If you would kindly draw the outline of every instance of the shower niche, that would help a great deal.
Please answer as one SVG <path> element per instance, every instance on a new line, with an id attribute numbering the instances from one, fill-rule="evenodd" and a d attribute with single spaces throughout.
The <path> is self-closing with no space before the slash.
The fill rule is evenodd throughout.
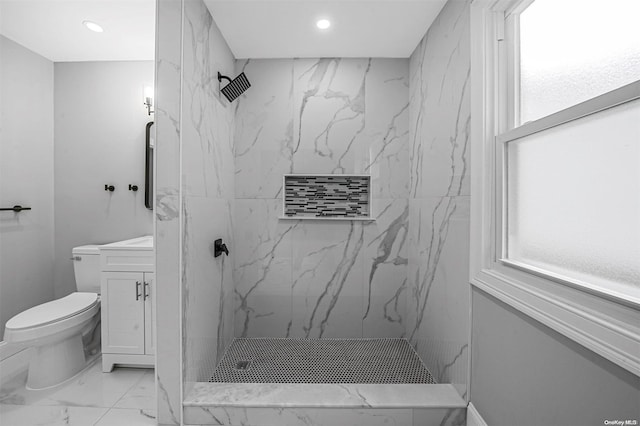
<path id="1" fill-rule="evenodd" d="M 285 174 L 283 178 L 283 213 L 280 219 L 344 220 L 374 221 L 371 210 L 371 175 L 341 174 Z"/>

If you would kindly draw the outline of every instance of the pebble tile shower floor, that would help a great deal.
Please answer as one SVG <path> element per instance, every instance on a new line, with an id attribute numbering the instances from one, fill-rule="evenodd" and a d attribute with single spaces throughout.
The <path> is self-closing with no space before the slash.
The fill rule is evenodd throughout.
<path id="1" fill-rule="evenodd" d="M 434 379 L 406 339 L 301 339 L 279 338 L 235 338 L 224 355 L 209 382 L 238 383 L 326 383 L 399 384 L 408 383 L 435 384 Z"/>

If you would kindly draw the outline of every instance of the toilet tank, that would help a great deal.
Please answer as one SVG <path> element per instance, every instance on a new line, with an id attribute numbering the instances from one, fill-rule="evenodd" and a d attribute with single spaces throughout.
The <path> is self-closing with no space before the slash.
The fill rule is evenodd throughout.
<path id="1" fill-rule="evenodd" d="M 100 253 L 97 245 L 86 245 L 73 248 L 72 252 L 72 256 L 74 267 L 75 279 L 77 291 L 84 292 L 100 293 Z"/>

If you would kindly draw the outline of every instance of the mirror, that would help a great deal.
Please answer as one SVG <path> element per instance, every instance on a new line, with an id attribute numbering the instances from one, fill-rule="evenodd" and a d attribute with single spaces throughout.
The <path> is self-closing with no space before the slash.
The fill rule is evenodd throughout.
<path id="1" fill-rule="evenodd" d="M 155 133 L 152 129 L 154 122 L 148 122 L 146 126 L 145 149 L 145 193 L 144 200 L 146 208 L 152 210 L 153 208 L 153 153 L 155 138 Z"/>

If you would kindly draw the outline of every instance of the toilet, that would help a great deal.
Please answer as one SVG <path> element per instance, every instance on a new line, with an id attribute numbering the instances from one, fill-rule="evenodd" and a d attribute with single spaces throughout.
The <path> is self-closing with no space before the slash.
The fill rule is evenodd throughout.
<path id="1" fill-rule="evenodd" d="M 72 377 L 86 367 L 85 342 L 91 340 L 91 336 L 100 334 L 98 328 L 100 319 L 100 258 L 98 245 L 85 245 L 72 249 L 76 287 L 77 291 L 67 296 L 33 307 L 14 316 L 5 325 L 4 338 L 5 342 L 33 348 L 28 371 L 27 388 L 36 390 L 54 386 Z"/>

